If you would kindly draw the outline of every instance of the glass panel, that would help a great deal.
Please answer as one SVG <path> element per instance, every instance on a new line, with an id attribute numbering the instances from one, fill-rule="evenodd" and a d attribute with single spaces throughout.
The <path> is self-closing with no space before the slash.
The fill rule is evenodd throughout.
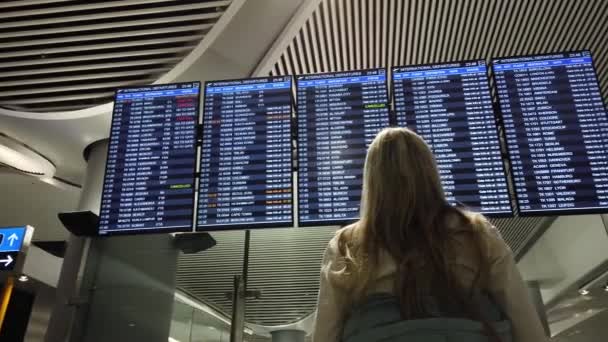
<path id="1" fill-rule="evenodd" d="M 194 323 L 192 329 L 192 337 L 191 342 L 220 342 L 229 341 L 230 333 L 230 325 L 213 319 L 209 314 L 198 310 L 194 311 Z"/>
<path id="2" fill-rule="evenodd" d="M 194 313 L 194 308 L 186 304 L 179 301 L 175 301 L 173 308 L 173 315 L 171 323 L 170 333 L 170 337 L 169 342 L 187 342 L 191 341 L 192 321 Z"/>
<path id="3" fill-rule="evenodd" d="M 212 237 L 216 240 L 217 245 L 208 250 L 194 254 L 180 254 L 176 274 L 177 288 L 188 294 L 199 301 L 207 303 L 215 307 L 229 318 L 232 310 L 231 297 L 234 276 L 242 274 L 245 235 L 245 231 L 226 231 L 224 232 L 211 232 Z"/>
<path id="4" fill-rule="evenodd" d="M 260 299 L 247 299 L 246 322 L 259 325 L 271 330 L 278 326 L 282 329 L 304 330 L 309 333 L 312 326 L 312 315 L 316 308 L 319 285 L 319 274 L 324 251 L 330 239 L 334 236 L 336 227 L 317 227 L 259 230 L 252 231 L 249 261 L 249 276 L 248 291 L 260 291 L 261 295 Z"/>

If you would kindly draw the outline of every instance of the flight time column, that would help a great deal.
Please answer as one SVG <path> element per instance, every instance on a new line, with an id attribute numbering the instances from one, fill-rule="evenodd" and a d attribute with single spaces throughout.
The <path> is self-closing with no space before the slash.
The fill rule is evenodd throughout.
<path id="1" fill-rule="evenodd" d="M 560 175 L 554 175 L 555 179 L 561 181 L 560 185 L 555 186 L 559 209 L 594 208 L 608 207 L 608 140 L 608 119 L 598 87 L 595 72 L 589 54 L 584 54 L 579 58 L 573 58 L 562 67 L 554 68 L 561 81 L 555 85 L 558 91 L 565 88 L 571 90 L 571 95 L 560 96 L 560 102 L 555 102 L 555 107 L 561 109 L 559 117 L 565 129 L 558 133 L 555 142 L 547 143 L 553 146 L 564 146 L 565 153 L 572 152 L 571 163 L 556 161 L 555 168 L 563 170 Z M 584 146 L 575 146 L 570 142 L 576 131 L 578 127 Z M 571 106 L 565 103 L 565 98 L 572 102 Z M 575 115 L 565 113 L 574 110 Z M 571 172 L 571 178 L 564 175 Z M 591 174 L 591 178 L 586 177 Z"/>
<path id="2" fill-rule="evenodd" d="M 167 157 L 161 164 L 159 171 L 159 179 L 166 182 L 168 188 L 161 191 L 157 208 L 157 219 L 162 210 L 163 226 L 186 226 L 191 228 L 194 214 L 194 199 L 195 195 L 194 182 L 194 175 L 196 167 L 196 125 L 199 118 L 200 98 L 199 94 L 200 88 L 199 83 L 196 83 L 196 88 L 186 89 L 177 89 L 171 92 L 176 96 L 168 96 L 161 103 L 165 108 L 165 114 L 170 117 L 165 119 L 165 133 L 169 131 L 169 138 L 165 135 L 163 136 L 162 147 Z"/>
<path id="3" fill-rule="evenodd" d="M 149 229 L 155 228 L 162 229 L 185 227 L 191 228 L 193 219 L 195 157 L 196 153 L 195 142 L 195 127 L 198 115 L 198 88 L 188 88 L 184 89 L 169 89 L 161 91 L 151 91 L 144 94 L 138 137 L 138 160 L 136 178 L 136 190 L 133 200 L 133 216 L 132 228 Z"/>
<path id="4" fill-rule="evenodd" d="M 421 72 L 394 73 L 393 84 L 395 88 L 395 108 L 398 113 L 403 113 L 403 115 L 397 115 L 397 124 L 402 127 L 406 127 L 418 133 L 428 144 L 432 146 L 432 127 L 430 117 L 427 89 L 426 82 Z"/>
<path id="5" fill-rule="evenodd" d="M 266 175 L 265 201 L 264 206 L 257 206 L 264 209 L 264 222 L 270 224 L 275 223 L 279 225 L 293 222 L 293 183 L 292 151 L 291 147 L 292 143 L 291 114 L 292 110 L 291 97 L 291 76 L 277 78 L 278 82 L 273 83 L 269 86 L 265 84 L 263 93 L 258 92 L 258 106 L 264 106 L 266 118 L 266 135 L 265 158 L 267 162 Z"/>
<path id="6" fill-rule="evenodd" d="M 461 142 L 467 140 L 467 134 L 470 141 L 470 148 L 460 155 L 463 163 L 467 162 L 471 163 L 470 169 L 474 175 L 461 175 L 454 178 L 458 186 L 466 184 L 467 188 L 463 187 L 463 193 L 456 199 L 483 213 L 497 215 L 501 214 L 510 215 L 512 210 L 499 139 L 496 119 L 488 86 L 488 77 L 485 61 L 478 61 L 476 66 L 468 66 L 462 69 L 461 82 L 461 88 L 464 101 L 464 115 L 466 119 L 466 128 L 461 127 L 455 128 L 455 134 Z"/>
<path id="7" fill-rule="evenodd" d="M 305 81 L 298 80 L 298 152 L 299 168 L 298 173 L 299 195 L 299 216 L 301 220 L 331 219 L 333 215 L 332 175 L 331 152 L 332 145 L 330 125 L 329 96 L 329 90 L 326 79 L 313 79 Z"/>
<path id="8" fill-rule="evenodd" d="M 203 136 L 201 150 L 199 188 L 200 195 L 198 201 L 198 225 L 204 225 L 216 223 L 218 219 L 219 188 L 220 166 L 220 159 L 221 153 L 217 148 L 212 149 L 213 146 L 220 146 L 222 117 L 222 93 L 213 89 L 207 89 L 205 93 L 203 122 L 205 123 L 202 130 Z"/>
<path id="9" fill-rule="evenodd" d="M 527 70 L 506 70 L 496 67 L 494 70 L 502 115 L 513 174 L 514 186 L 522 190 L 517 192 L 518 201 L 520 210 L 526 210 L 537 209 L 541 207 L 540 190 L 545 190 L 543 180 L 537 179 L 537 173 L 546 170 L 548 166 L 542 137 L 543 133 L 535 116 L 529 116 L 530 112 L 534 113 L 536 108 L 529 75 Z M 549 184 L 546 191 L 551 191 L 553 187 Z"/>
<path id="10" fill-rule="evenodd" d="M 125 219 L 119 218 L 121 207 L 121 198 L 132 200 L 132 193 L 125 197 L 121 196 L 123 179 L 131 172 L 136 172 L 137 162 L 126 162 L 127 141 L 129 137 L 129 125 L 131 113 L 132 102 L 131 98 L 121 94 L 116 97 L 111 127 L 110 138 L 106 168 L 104 186 L 102 193 L 102 206 L 100 212 L 100 219 L 99 234 L 103 235 L 115 229 L 118 223 Z"/>

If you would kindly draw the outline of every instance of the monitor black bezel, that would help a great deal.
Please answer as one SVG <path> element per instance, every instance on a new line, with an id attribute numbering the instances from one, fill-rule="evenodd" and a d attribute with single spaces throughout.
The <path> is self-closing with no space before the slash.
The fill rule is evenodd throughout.
<path id="1" fill-rule="evenodd" d="M 519 199 L 519 193 L 515 184 L 514 175 L 512 167 L 512 154 L 504 125 L 504 119 L 502 111 L 502 106 L 500 96 L 496 87 L 496 95 L 501 118 L 500 122 L 505 133 L 505 143 L 508 151 L 509 165 L 512 180 L 517 211 L 519 217 L 548 217 L 566 215 L 604 214 L 608 212 L 608 207 L 602 208 L 584 208 L 578 209 L 568 208 L 551 210 L 553 209 L 531 210 L 521 210 Z M 494 65 L 497 60 L 512 58 L 527 58 L 560 54 L 562 55 L 572 53 L 588 53 L 591 58 L 591 64 L 594 71 L 596 83 L 598 90 L 601 95 L 601 89 L 594 57 L 591 50 L 582 49 L 584 50 L 571 50 L 538 54 L 529 54 L 523 55 L 507 56 L 496 58 L 492 58 L 490 64 L 492 71 L 492 77 L 496 86 L 496 74 L 494 70 Z M 604 107 L 604 111 L 608 117 L 608 112 L 605 102 L 602 97 L 602 103 Z M 564 59 L 569 57 L 560 57 Z"/>
<path id="2" fill-rule="evenodd" d="M 490 67 L 486 59 L 468 59 L 470 60 L 444 62 L 438 63 L 431 63 L 403 66 L 393 66 L 391 69 L 391 84 L 393 88 L 392 90 L 393 98 L 392 96 L 393 103 L 395 103 L 396 91 L 394 90 L 395 84 L 394 80 L 395 70 L 401 68 L 415 67 L 436 66 L 455 64 L 460 64 L 474 62 L 481 62 L 483 61 L 486 68 L 486 74 L 487 90 L 491 102 L 493 115 L 495 120 L 494 124 L 496 131 L 496 137 L 499 147 L 501 147 L 500 132 L 498 121 L 499 116 L 497 114 L 491 101 L 492 90 L 490 82 L 490 74 L 489 76 Z M 497 218 L 509 218 L 515 216 L 514 210 L 508 183 L 509 178 L 507 170 L 503 161 L 502 166 L 507 193 L 509 196 L 508 200 L 510 209 L 510 212 L 490 212 L 476 211 L 488 217 Z M 399 126 L 398 117 L 404 115 L 398 111 L 395 104 L 394 109 L 395 123 Z M 438 68 L 434 69 L 427 69 L 430 70 L 434 70 L 447 69 L 445 68 Z M 502 160 L 502 147 L 501 149 L 501 162 Z"/>
<path id="3" fill-rule="evenodd" d="M 339 220 L 341 219 L 323 220 L 305 221 L 301 223 L 297 226 L 303 228 L 316 227 L 344 227 L 355 223 L 360 220 L 360 214 L 358 217 L 354 218 Z"/>
<path id="4" fill-rule="evenodd" d="M 200 200 L 200 175 L 199 178 L 199 188 L 194 195 L 198 198 L 197 207 L 195 208 L 196 216 L 194 223 L 194 232 L 200 232 L 227 231 L 238 230 L 246 230 L 250 229 L 254 230 L 271 228 L 288 228 L 293 227 L 295 221 L 294 186 L 294 175 L 293 171 L 294 163 L 293 152 L 294 150 L 293 143 L 294 126 L 292 118 L 292 112 L 290 112 L 290 165 L 291 197 L 291 221 L 279 222 L 255 222 L 231 224 L 198 225 Z M 268 76 L 249 78 L 228 79 L 220 80 L 213 80 L 205 81 L 203 91 L 204 96 L 202 104 L 203 108 L 201 118 L 203 128 L 205 123 L 205 102 L 207 94 L 206 91 L 209 83 L 224 82 L 235 82 L 255 80 L 263 80 L 276 79 L 289 77 L 291 83 L 291 87 L 289 92 L 290 96 L 290 111 L 293 111 L 294 103 L 294 95 L 293 93 L 294 79 L 292 75 L 278 75 L 276 76 Z M 201 147 L 200 154 L 202 155 L 203 143 L 205 139 L 204 134 L 201 137 Z M 266 83 L 270 82 L 252 82 L 247 84 Z"/>
<path id="5" fill-rule="evenodd" d="M 301 165 L 300 162 L 300 155 L 297 151 L 298 169 L 297 186 L 298 190 L 297 203 L 298 209 L 298 213 L 297 217 L 298 227 L 316 227 L 339 226 L 345 226 L 357 222 L 360 218 L 360 213 L 355 217 L 331 220 L 318 220 L 302 221 L 300 217 L 300 174 L 299 169 Z M 390 97 L 388 84 L 389 76 L 387 68 L 382 67 L 380 68 L 370 68 L 345 71 L 330 72 L 306 74 L 299 74 L 294 76 L 295 82 L 295 91 L 297 96 L 298 88 L 298 77 L 303 76 L 328 76 L 351 72 L 353 73 L 360 72 L 385 70 L 385 79 L 384 84 L 386 88 L 386 95 L 385 102 L 387 106 L 387 112 L 390 128 L 391 120 Z M 299 113 L 297 101 L 295 105 L 296 121 L 296 125 L 299 125 Z M 299 141 L 300 137 L 298 133 L 296 141 L 299 148 Z M 295 131 L 299 131 L 298 126 Z"/>
<path id="6" fill-rule="evenodd" d="M 195 139 L 198 122 L 200 119 L 200 113 L 202 81 L 191 81 L 189 82 L 180 82 L 159 84 L 132 86 L 116 88 L 114 92 L 114 100 L 112 106 L 112 116 L 110 122 L 110 129 L 108 141 L 108 148 L 106 154 L 106 162 L 104 168 L 104 173 L 102 185 L 100 208 L 100 222 L 97 227 L 96 237 L 105 237 L 131 235 L 142 235 L 167 233 L 166 234 L 181 232 L 191 232 L 194 221 L 194 212 L 196 212 L 195 204 L 196 188 L 195 190 L 196 179 L 195 174 L 197 165 L 197 160 L 196 143 L 194 146 L 194 160 L 192 174 L 192 187 L 193 191 L 192 202 L 192 207 L 193 213 L 190 215 L 191 219 L 190 226 L 178 226 L 166 228 L 158 227 L 117 230 L 106 231 L 106 233 L 100 233 L 101 217 L 103 206 L 103 196 L 105 191 L 105 187 L 107 179 L 108 167 L 108 161 L 110 153 L 110 145 L 112 142 L 112 126 L 114 122 L 114 116 L 116 104 L 116 96 L 120 90 L 137 89 L 145 87 L 165 86 L 178 85 L 182 85 L 199 83 L 197 100 L 198 110 L 197 117 L 193 127 Z"/>

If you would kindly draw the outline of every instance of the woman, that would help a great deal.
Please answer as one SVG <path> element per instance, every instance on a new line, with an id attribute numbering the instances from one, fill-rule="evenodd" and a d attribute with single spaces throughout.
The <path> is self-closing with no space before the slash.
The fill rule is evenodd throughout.
<path id="1" fill-rule="evenodd" d="M 483 216 L 450 206 L 446 201 L 433 155 L 426 143 L 416 134 L 405 128 L 388 128 L 379 133 L 369 148 L 364 170 L 361 220 L 337 232 L 336 236 L 330 241 L 323 260 L 318 308 L 313 342 L 336 342 L 341 340 L 345 324 L 354 311 L 379 294 L 393 296 L 400 322 L 444 316 L 468 319 L 483 323 L 484 334 L 491 340 L 500 341 L 499 336 L 482 312 L 480 294 L 485 294 L 510 319 L 512 339 L 517 342 L 537 342 L 546 340 L 539 318 L 528 296 L 527 289 L 517 268 L 512 253 L 496 231 Z"/>

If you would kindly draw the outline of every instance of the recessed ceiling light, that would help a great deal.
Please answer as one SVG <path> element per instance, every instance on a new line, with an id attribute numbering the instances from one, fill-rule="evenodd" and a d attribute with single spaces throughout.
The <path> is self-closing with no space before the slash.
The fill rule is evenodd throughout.
<path id="1" fill-rule="evenodd" d="M 608 292 L 608 286 L 607 284 L 604 288 L 605 291 Z"/>
<path id="2" fill-rule="evenodd" d="M 579 292 L 581 295 L 585 296 L 589 294 L 590 292 L 588 290 L 584 289 L 580 289 Z"/>
<path id="3" fill-rule="evenodd" d="M 22 275 L 17 279 L 21 282 L 26 282 L 30 279 L 25 275 Z"/>

